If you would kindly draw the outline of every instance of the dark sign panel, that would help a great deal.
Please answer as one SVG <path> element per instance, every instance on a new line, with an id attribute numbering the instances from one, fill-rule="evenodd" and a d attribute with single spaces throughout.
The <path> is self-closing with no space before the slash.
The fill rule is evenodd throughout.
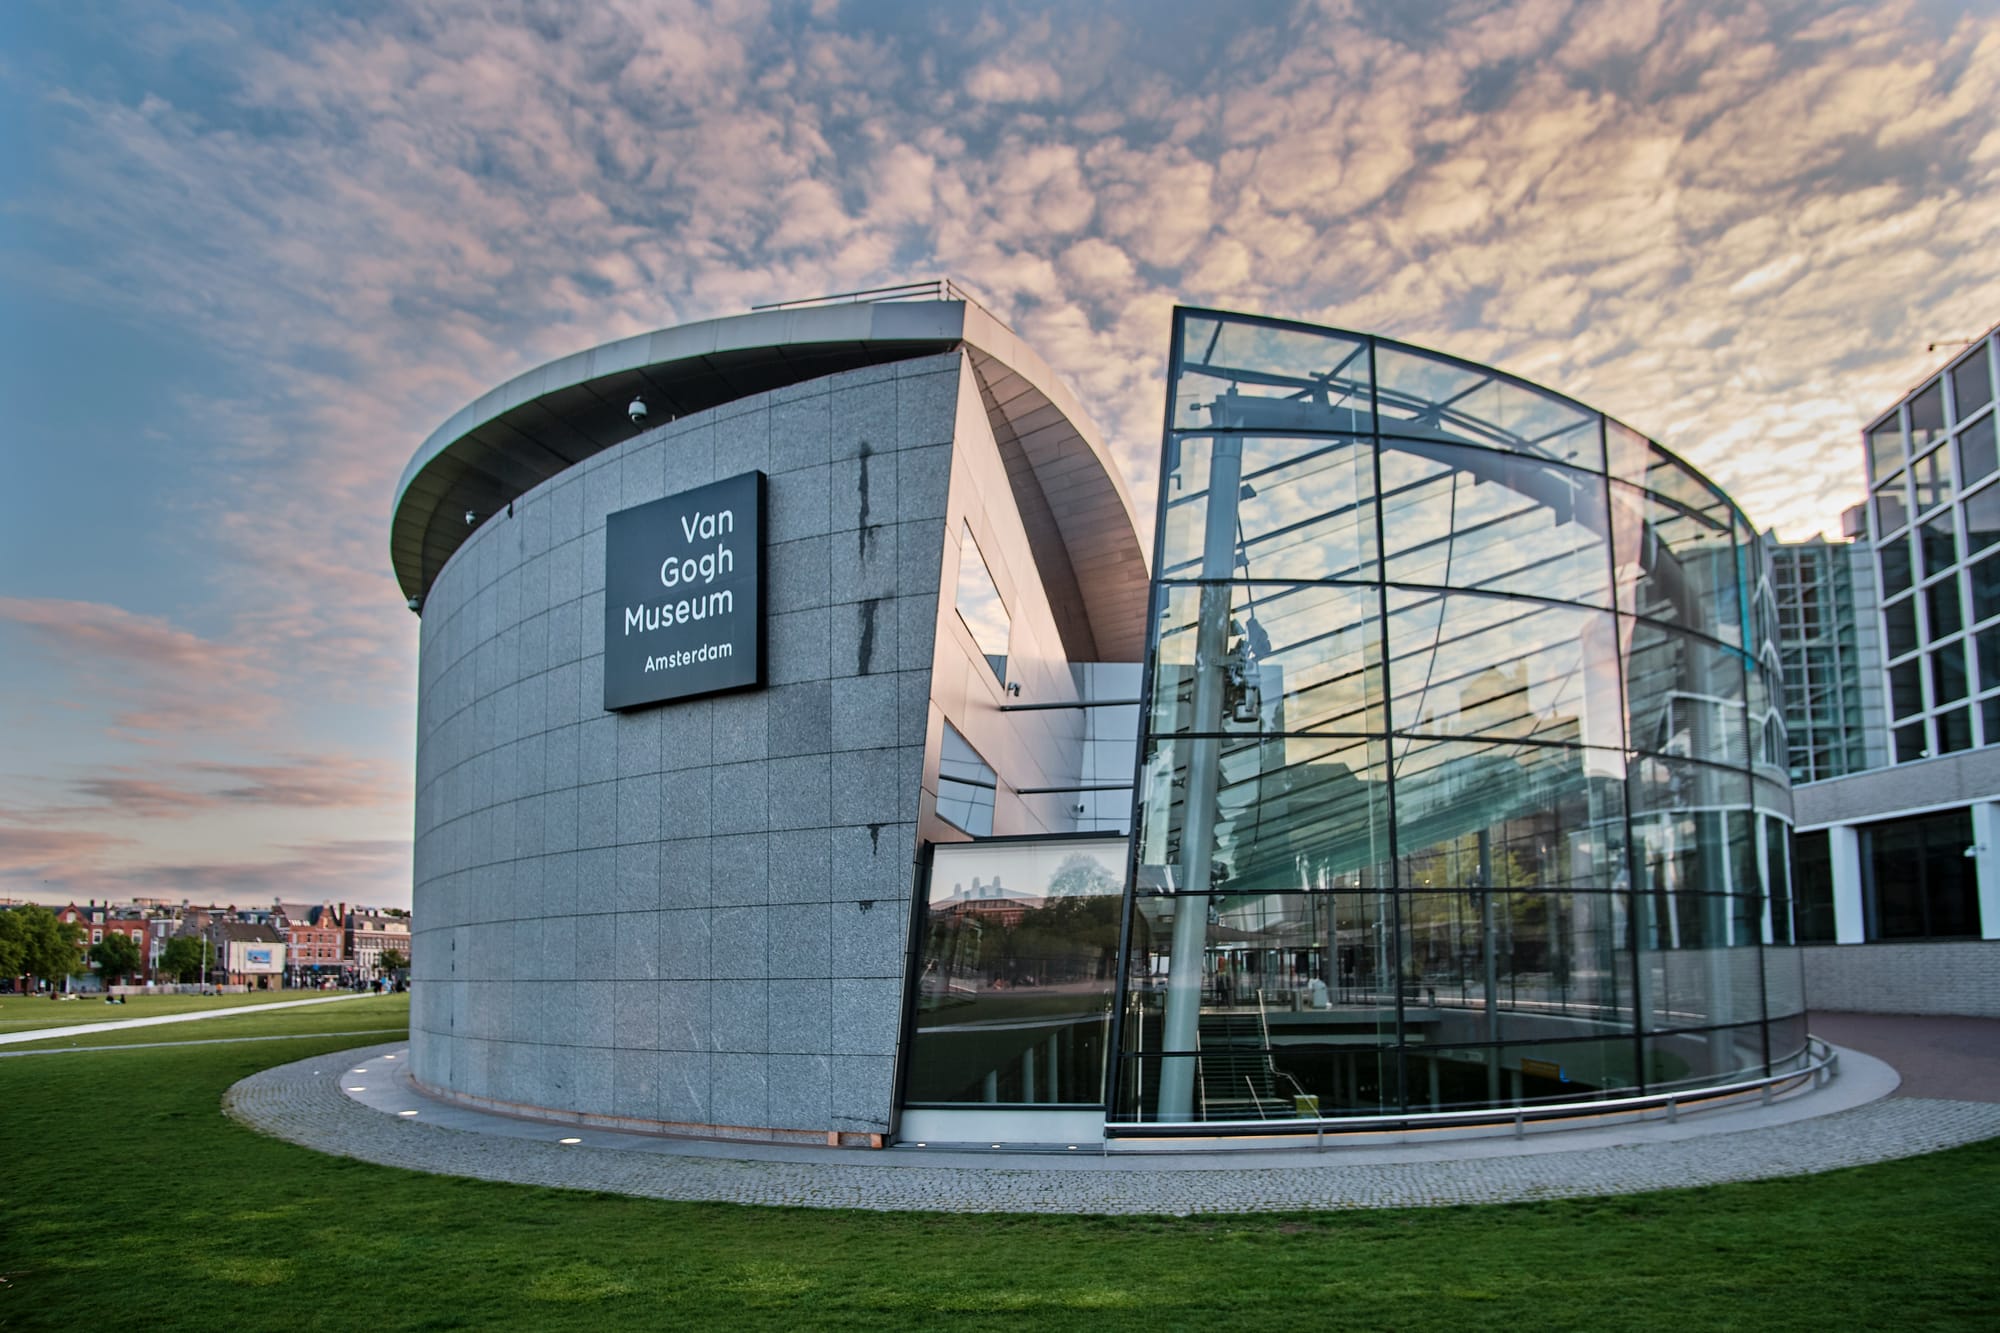
<path id="1" fill-rule="evenodd" d="M 752 472 L 608 515 L 606 536 L 604 707 L 612 711 L 763 684 L 762 533 L 764 474 Z"/>

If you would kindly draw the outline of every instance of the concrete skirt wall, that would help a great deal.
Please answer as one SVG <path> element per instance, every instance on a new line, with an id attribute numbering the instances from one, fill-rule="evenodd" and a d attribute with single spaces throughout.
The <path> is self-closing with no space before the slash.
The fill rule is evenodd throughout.
<path id="1" fill-rule="evenodd" d="M 2000 941 L 1966 940 L 1803 946 L 1808 1002 L 1812 1009 L 1910 1014 L 2000 1017 Z"/>
<path id="2" fill-rule="evenodd" d="M 486 520 L 441 572 L 424 606 L 419 679 L 412 1038 L 415 1077 L 443 1093 L 495 1105 L 622 1122 L 739 1131 L 880 1134 L 890 1125 L 947 493 L 962 357 L 954 353 L 826 377 L 682 419 L 577 465 Z M 601 710 L 605 514 L 755 468 L 767 472 L 767 688 L 616 714 Z"/>

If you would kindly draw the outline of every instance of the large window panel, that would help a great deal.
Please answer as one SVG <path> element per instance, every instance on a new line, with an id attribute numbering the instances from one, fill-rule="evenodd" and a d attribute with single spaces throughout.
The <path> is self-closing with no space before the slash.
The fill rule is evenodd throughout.
<path id="1" fill-rule="evenodd" d="M 1248 320 L 1193 316 L 1185 321 L 1174 389 L 1174 429 L 1316 430 L 1361 433 L 1372 430 L 1369 348 L 1365 339 L 1330 331 L 1290 328 Z"/>
<path id="2" fill-rule="evenodd" d="M 996 678 L 1003 684 L 1007 682 L 1007 665 L 1011 632 L 1011 620 L 969 524 L 962 526 L 958 575 L 955 596 L 955 609 Z"/>
<path id="3" fill-rule="evenodd" d="M 1194 667 L 1199 626 L 1204 615 L 1225 616 L 1233 629 L 1225 641 L 1220 729 L 1271 733 L 1312 731 L 1380 733 L 1384 729 L 1379 594 L 1374 587 L 1238 583 L 1163 588 L 1151 726 L 1156 735 L 1194 731 Z"/>
<path id="4" fill-rule="evenodd" d="M 1467 442 L 1532 454 L 1601 472 L 1604 464 L 1599 415 L 1572 401 L 1487 368 L 1404 347 L 1381 346 L 1376 357 L 1381 432 L 1385 435 Z"/>
<path id="5" fill-rule="evenodd" d="M 1898 413 L 1892 412 L 1889 416 L 1868 430 L 1867 444 L 1871 478 L 1879 481 L 1900 469 L 1903 464 L 1903 434 Z"/>
<path id="6" fill-rule="evenodd" d="M 1397 731 L 1421 734 L 1499 737 L 1624 748 L 1616 619 L 1607 612 L 1515 598 L 1394 588 L 1388 590 L 1392 715 Z"/>
<path id="7" fill-rule="evenodd" d="M 919 932 L 920 958 L 906 1098 L 913 1104 L 1084 1105 L 1102 1103 L 1116 972 L 1126 847 L 1123 839 L 941 846 L 935 849 Z"/>
<path id="8" fill-rule="evenodd" d="M 1686 628 L 1733 645 L 1743 642 L 1738 561 L 1731 510 L 1712 493 L 1676 472 L 1655 470 L 1654 480 L 1676 482 L 1675 491 L 1660 495 L 1612 482 L 1610 495 L 1619 610 Z"/>
<path id="9" fill-rule="evenodd" d="M 1864 921 L 1868 940 L 1977 937 L 1981 930 L 1975 859 L 1967 854 L 1973 840 L 1970 809 L 1959 809 L 1866 825 L 1861 829 Z"/>
<path id="10" fill-rule="evenodd" d="M 1994 397 L 1987 362 L 1986 348 L 1983 342 L 1967 356 L 1951 368 L 1951 375 L 1956 419 L 1962 422 L 1977 412 Z"/>
<path id="11" fill-rule="evenodd" d="M 1494 884 L 1503 873 L 1511 887 L 1615 888 L 1625 878 L 1624 757 L 1619 752 L 1566 747 L 1448 740 L 1399 739 L 1395 768 L 1397 841 L 1404 872 L 1398 880 L 1407 888 L 1420 887 L 1424 874 L 1481 875 Z"/>
<path id="12" fill-rule="evenodd" d="M 1140 812 L 1140 883 L 1148 891 L 1197 892 L 1217 890 L 1276 892 L 1386 884 L 1389 855 L 1385 749 L 1382 741 L 1364 738 L 1231 737 L 1219 739 L 1182 738 L 1154 741 L 1148 753 Z M 1184 844 L 1191 776 L 1202 763 L 1214 766 L 1212 807 L 1203 815 L 1213 828 L 1207 883 L 1189 881 L 1199 861 Z"/>
<path id="13" fill-rule="evenodd" d="M 1373 449 L 1368 443 L 1351 439 L 1241 436 L 1190 436 L 1178 440 L 1178 457 L 1167 486 L 1161 579 L 1230 578 L 1306 580 L 1372 580 L 1376 577 Z M 1234 506 L 1226 567 L 1212 570 L 1203 563 L 1211 504 L 1211 474 L 1219 455 L 1236 463 L 1237 484 L 1234 497 L 1222 501 Z"/>
<path id="14" fill-rule="evenodd" d="M 960 830 L 977 837 L 991 836 L 992 832 L 998 776 L 954 727 L 947 723 L 943 726 L 937 796 L 937 814 Z"/>
<path id="15" fill-rule="evenodd" d="M 1428 1028 L 1430 1040 L 1501 1042 L 1630 1030 L 1633 1011 L 1625 895 L 1503 887 L 1518 869 L 1504 861 L 1492 867 L 1496 887 L 1484 890 L 1475 881 L 1406 892 L 1401 901 L 1407 1023 L 1411 1004 L 1425 1010 L 1414 1019 Z"/>
<path id="16" fill-rule="evenodd" d="M 1630 710 L 1629 732 L 1633 748 L 1647 752 L 1739 765 L 1747 762 L 1747 684 L 1743 656 L 1728 648 L 1651 622 L 1621 618 L 1621 628 L 1627 636 L 1626 686 Z"/>
<path id="17" fill-rule="evenodd" d="M 1609 573 L 1604 554 L 1605 514 L 1602 479 L 1596 475 L 1492 451 L 1384 438 L 1381 458 L 1385 572 L 1389 581 L 1447 586 L 1499 593 L 1518 593 L 1609 607 Z"/>

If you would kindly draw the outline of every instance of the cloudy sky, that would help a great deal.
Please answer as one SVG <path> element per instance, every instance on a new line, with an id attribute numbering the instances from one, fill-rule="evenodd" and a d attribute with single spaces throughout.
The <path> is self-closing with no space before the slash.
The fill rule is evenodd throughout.
<path id="1" fill-rule="evenodd" d="M 1168 308 L 1177 299 L 1375 330 L 1505 366 L 1603 407 L 1690 457 L 1787 538 L 1829 531 L 1860 492 L 1858 428 L 1948 355 L 1925 344 L 1980 333 L 2000 316 L 2000 4 L 1883 0 L 1857 5 L 1331 0 L 1066 4 L 444 0 L 158 4 L 158 0 L 7 0 L 0 4 L 0 874 L 0 897 L 326 898 L 407 904 L 415 628 L 390 575 L 386 524 L 399 469 L 431 428 L 480 391 L 551 357 L 611 338 L 777 300 L 950 273 L 1024 334 L 1089 403 L 1145 494 L 1157 441 Z"/>

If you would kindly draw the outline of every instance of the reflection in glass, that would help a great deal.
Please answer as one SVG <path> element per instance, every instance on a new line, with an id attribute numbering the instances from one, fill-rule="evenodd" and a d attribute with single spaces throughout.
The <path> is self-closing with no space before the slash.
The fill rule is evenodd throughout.
<path id="1" fill-rule="evenodd" d="M 1619 609 L 1679 626 L 1728 643 L 1740 643 L 1742 635 L 1737 559 L 1731 510 L 1713 497 L 1683 486 L 1677 499 L 1638 490 L 1613 482 L 1610 494 Z"/>
<path id="2" fill-rule="evenodd" d="M 1867 443 L 1871 477 L 1878 482 L 1900 469 L 1903 463 L 1903 438 L 1899 415 L 1892 412 L 1887 418 L 1870 429 L 1867 435 Z"/>
<path id="3" fill-rule="evenodd" d="M 962 528 L 958 579 L 955 600 L 957 612 L 997 679 L 1006 684 L 1011 622 L 991 574 L 968 523 Z"/>
<path id="4" fill-rule="evenodd" d="M 947 723 L 943 725 L 937 798 L 937 814 L 961 830 L 978 838 L 992 835 L 997 776 L 957 730 Z"/>
<path id="5" fill-rule="evenodd" d="M 1989 414 L 1970 426 L 1963 428 L 1957 437 L 1957 448 L 1961 478 L 1966 485 L 1973 485 L 2000 466 L 2000 454 L 1996 454 L 1995 417 Z"/>
<path id="6" fill-rule="evenodd" d="M 1802 1040 L 1802 996 L 1764 969 L 1765 950 L 1789 941 L 1794 913 L 1773 559 L 1727 496 L 1666 450 L 1581 405 L 1495 371 L 1378 339 L 1181 311 L 1172 421 L 1165 442 L 1130 918 L 1134 948 L 1121 974 L 1113 1120 L 1305 1124 L 1329 1117 L 1607 1097 L 1763 1072 L 1768 1026 L 1773 1059 L 1793 1059 Z M 1900 424 L 1878 431 L 1884 477 L 1906 467 Z M 1941 502 L 1948 473 L 1932 468 L 1917 483 Z"/>
<path id="7" fill-rule="evenodd" d="M 1985 348 L 1982 344 L 1970 354 L 1951 368 L 1956 419 L 1962 423 L 1994 398 Z"/>
<path id="8" fill-rule="evenodd" d="M 1163 588 L 1152 696 L 1152 727 L 1156 733 L 1184 733 L 1193 729 L 1192 702 L 1197 633 L 1204 603 L 1226 595 L 1231 632 L 1225 646 L 1231 671 L 1221 720 L 1224 731 L 1379 733 L 1382 729 L 1382 663 L 1377 591 L 1370 587 L 1237 583 L 1212 590 L 1186 585 Z"/>
<path id="9" fill-rule="evenodd" d="M 1603 545 L 1605 527 L 1603 481 L 1596 475 L 1486 450 L 1384 439 L 1381 458 L 1384 561 L 1388 580 L 1519 593 L 1609 606 L 1610 590 Z"/>
<path id="10" fill-rule="evenodd" d="M 1183 429 L 1367 432 L 1373 429 L 1367 341 L 1355 336 L 1251 321 L 1192 318 L 1182 324 L 1181 359 L 1174 373 L 1174 428 Z"/>
<path id="11" fill-rule="evenodd" d="M 1919 454 L 1943 437 L 1944 421 L 1943 389 L 1941 381 L 1935 381 L 1909 401 L 1909 445 L 1912 454 Z"/>
<path id="12" fill-rule="evenodd" d="M 1392 588 L 1388 592 L 1392 713 L 1398 731 L 1429 734 L 1503 737 L 1622 748 L 1624 740 L 1617 662 L 1616 620 L 1610 613 L 1522 599 Z"/>
<path id="13" fill-rule="evenodd" d="M 1597 471 L 1604 469 L 1599 416 L 1578 404 L 1495 371 L 1414 348 L 1383 345 L 1377 348 L 1376 365 L 1381 434 L 1472 443 L 1541 456 Z"/>
<path id="14" fill-rule="evenodd" d="M 1373 501 L 1373 448 L 1356 440 L 1249 436 L 1188 437 L 1180 440 L 1167 487 L 1161 578 L 1234 577 L 1252 579 L 1374 579 L 1376 523 Z M 1205 575 L 1203 567 L 1211 469 L 1219 451 L 1236 483 L 1234 527 L 1225 571 Z"/>
<path id="15" fill-rule="evenodd" d="M 920 924 L 920 961 L 907 1099 L 914 1104 L 1101 1104 L 1116 969 L 1125 854 L 1123 840 L 1053 840 L 936 847 Z"/>
<path id="16" fill-rule="evenodd" d="M 1966 534 L 1968 550 L 1978 552 L 2000 540 L 2000 483 L 1996 483 L 1968 497 L 1963 507 L 1966 521 Z"/>

